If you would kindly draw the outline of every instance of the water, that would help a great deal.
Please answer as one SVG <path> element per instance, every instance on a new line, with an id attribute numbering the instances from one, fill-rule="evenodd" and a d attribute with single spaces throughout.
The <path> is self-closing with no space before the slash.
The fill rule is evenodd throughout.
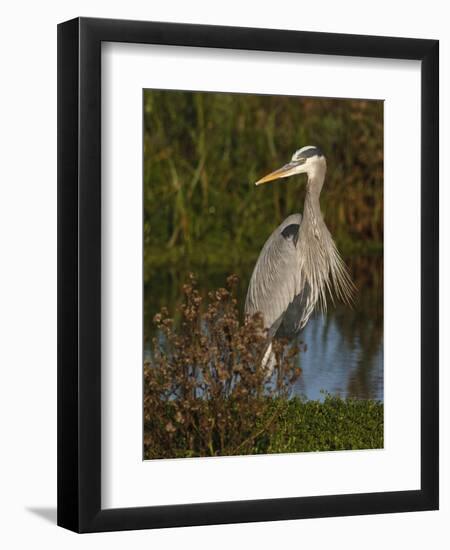
<path id="1" fill-rule="evenodd" d="M 310 399 L 323 399 L 326 392 L 336 396 L 383 400 L 383 265 L 381 256 L 361 257 L 352 258 L 348 263 L 352 277 L 358 289 L 357 300 L 353 309 L 341 305 L 331 306 L 325 316 L 319 314 L 312 317 L 303 331 L 299 336 L 299 340 L 306 345 L 306 351 L 301 352 L 298 359 L 302 374 L 293 389 L 293 394 Z M 164 304 L 172 313 L 180 297 L 180 289 L 189 268 L 181 270 L 160 270 L 150 277 L 145 288 L 145 332 L 146 340 L 145 347 L 148 351 L 149 339 L 152 335 L 151 318 Z M 205 269 L 194 269 L 199 276 L 199 288 L 207 290 L 223 286 L 227 276 L 231 272 L 237 273 L 240 278 L 238 297 L 241 308 L 245 297 L 246 289 L 251 272 L 251 266 L 234 266 L 232 270 L 212 273 Z"/>
<path id="2" fill-rule="evenodd" d="M 342 397 L 353 397 L 361 399 L 372 399 L 383 400 L 383 349 L 382 334 L 370 323 L 364 326 L 366 331 L 375 331 L 374 342 L 369 343 L 362 340 L 358 324 L 359 311 L 347 312 L 340 306 L 336 311 L 329 312 L 327 316 L 311 318 L 299 339 L 307 345 L 307 351 L 300 354 L 299 363 L 302 369 L 302 374 L 294 388 L 294 394 L 304 396 L 309 399 L 323 399 L 325 392 Z M 349 331 L 346 327 L 348 322 L 352 327 Z"/>

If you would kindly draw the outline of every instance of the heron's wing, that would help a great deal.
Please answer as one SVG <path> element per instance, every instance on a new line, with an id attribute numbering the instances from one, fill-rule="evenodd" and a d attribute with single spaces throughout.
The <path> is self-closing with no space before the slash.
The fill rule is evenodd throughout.
<path id="1" fill-rule="evenodd" d="M 282 316 L 281 323 L 275 325 L 273 335 L 276 333 L 277 337 L 283 338 L 292 339 L 306 323 L 312 311 L 310 298 L 311 296 L 309 285 L 306 281 L 305 284 L 301 292 L 295 296 L 288 306 L 284 315 Z"/>
<path id="2" fill-rule="evenodd" d="M 251 278 L 245 304 L 245 310 L 248 315 L 258 312 L 263 314 L 265 327 L 269 328 L 269 335 L 273 336 L 279 327 L 287 310 L 291 305 L 292 323 L 302 323 L 299 315 L 304 299 L 304 291 L 307 291 L 301 277 L 300 260 L 300 252 L 297 247 L 298 237 L 302 218 L 301 214 L 293 214 L 286 219 L 272 234 L 264 245 L 256 264 Z"/>

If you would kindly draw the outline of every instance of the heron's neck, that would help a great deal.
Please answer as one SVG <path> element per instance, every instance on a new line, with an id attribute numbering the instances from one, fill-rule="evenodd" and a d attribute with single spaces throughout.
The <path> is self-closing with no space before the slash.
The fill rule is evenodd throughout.
<path id="1" fill-rule="evenodd" d="M 320 203 L 319 199 L 325 176 L 325 171 L 322 171 L 309 175 L 307 184 L 303 215 L 306 224 L 319 225 L 324 223 L 320 207 Z"/>

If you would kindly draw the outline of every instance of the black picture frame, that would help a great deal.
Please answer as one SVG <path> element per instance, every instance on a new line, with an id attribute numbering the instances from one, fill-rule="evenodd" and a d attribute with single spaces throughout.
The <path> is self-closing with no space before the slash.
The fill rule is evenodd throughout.
<path id="1" fill-rule="evenodd" d="M 58 525 L 77 532 L 90 532 L 246 522 L 428 510 L 438 509 L 438 432 L 438 187 L 439 137 L 438 88 L 439 44 L 437 40 L 382 37 L 153 22 L 78 18 L 58 25 Z M 103 41 L 317 54 L 421 60 L 421 490 L 162 506 L 140 507 L 101 510 L 101 75 L 101 45 Z"/>

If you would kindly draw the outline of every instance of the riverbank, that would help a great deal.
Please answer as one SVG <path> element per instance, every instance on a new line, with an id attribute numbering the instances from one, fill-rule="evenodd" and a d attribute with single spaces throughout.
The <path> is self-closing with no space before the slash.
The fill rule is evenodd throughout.
<path id="1" fill-rule="evenodd" d="M 228 272 L 235 270 L 237 265 L 248 264 L 253 266 L 257 259 L 264 241 L 263 239 L 259 246 L 238 246 L 224 235 L 220 243 L 198 243 L 190 246 L 182 245 L 172 247 L 150 246 L 146 247 L 144 253 L 144 261 L 147 278 L 155 270 L 163 268 L 168 269 L 181 267 L 189 264 L 191 270 L 198 272 L 198 268 Z M 383 243 L 379 241 L 347 240 L 336 239 L 336 244 L 343 257 L 351 260 L 356 257 L 362 257 L 382 255 L 383 251 Z M 225 249 L 228 254 L 223 254 Z M 267 233 L 267 237 L 271 234 Z"/>

